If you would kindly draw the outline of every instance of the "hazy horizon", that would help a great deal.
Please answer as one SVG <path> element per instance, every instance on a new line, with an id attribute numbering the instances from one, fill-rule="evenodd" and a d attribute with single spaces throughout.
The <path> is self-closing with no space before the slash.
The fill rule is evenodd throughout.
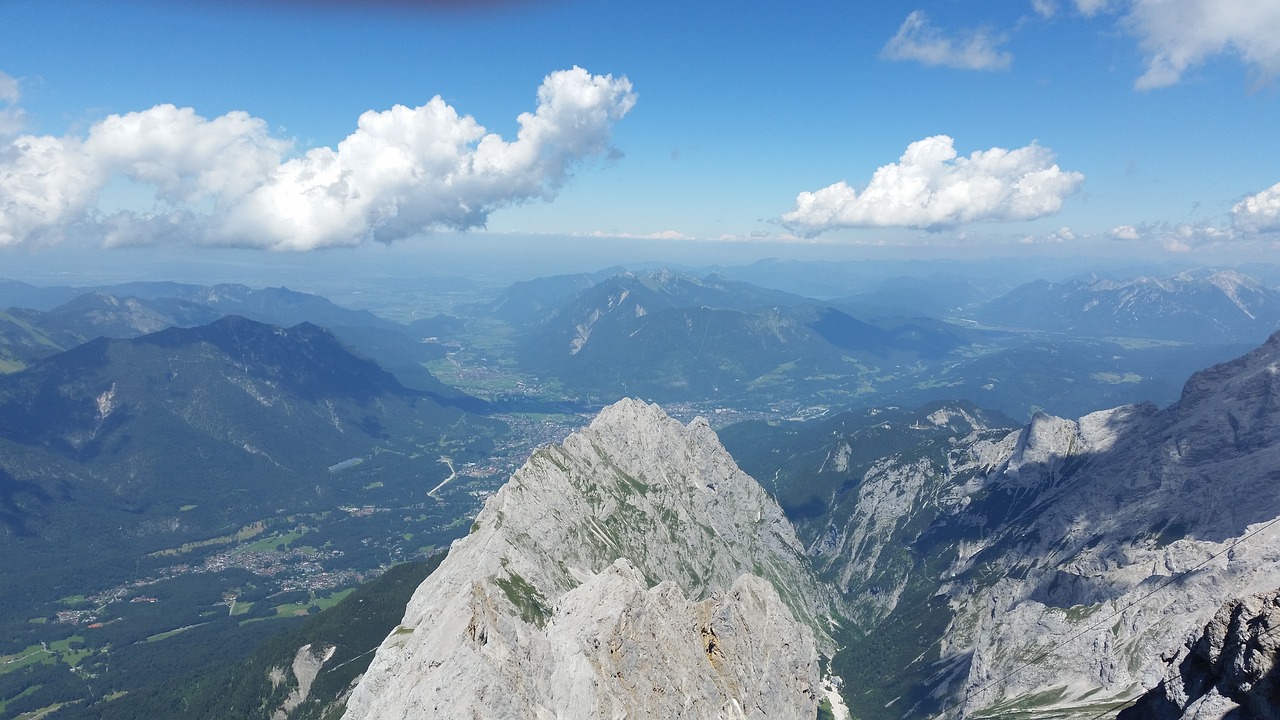
<path id="1" fill-rule="evenodd" d="M 841 260 L 876 259 L 1076 258 L 1191 266 L 1280 261 L 1280 189 L 1274 128 L 1280 120 L 1280 15 L 1265 3 L 1227 12 L 1204 0 L 1169 5 L 1147 0 L 1043 0 L 975 7 L 933 2 L 907 7 L 825 3 L 804 8 L 598 5 L 568 0 L 511 1 L 462 7 L 448 3 L 118 3 L 40 3 L 6 3 L 0 38 L 0 277 L 214 278 L 237 267 L 285 284 L 292 272 L 316 273 L 351 264 L 365 272 L 471 274 L 486 263 L 507 279 L 649 262 L 693 266 L 745 264 L 765 257 Z"/>

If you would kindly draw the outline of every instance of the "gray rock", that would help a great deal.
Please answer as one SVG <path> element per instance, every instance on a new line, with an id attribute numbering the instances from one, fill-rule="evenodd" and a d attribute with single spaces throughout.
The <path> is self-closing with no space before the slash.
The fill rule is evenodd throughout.
<path id="1" fill-rule="evenodd" d="M 1280 591 L 1272 591 L 1230 601 L 1221 608 L 1198 637 L 1193 637 L 1169 662 L 1169 667 L 1161 683 L 1143 696 L 1134 706 L 1120 715 L 1120 720 L 1176 720 L 1198 718 L 1205 720 L 1266 720 L 1280 717 L 1280 623 Z"/>
<path id="2" fill-rule="evenodd" d="M 589 427 L 570 436 L 562 445 L 539 449 L 486 504 L 469 536 L 455 543 L 445 561 L 414 594 L 401 626 L 385 640 L 349 702 L 346 718 L 732 718 L 814 718 L 820 694 L 819 650 L 829 655 L 835 648 L 822 630 L 832 597 L 810 572 L 797 536 L 775 502 L 731 460 L 704 419 L 683 426 L 655 406 L 627 399 L 602 411 Z"/>
<path id="3" fill-rule="evenodd" d="M 810 556 L 848 595 L 852 618 L 871 633 L 897 628 L 903 642 L 919 642 L 916 617 L 944 598 L 952 618 L 927 651 L 896 671 L 921 677 L 903 713 L 888 708 L 883 717 L 908 717 L 930 711 L 953 717 L 1095 718 L 1138 696 L 1165 677 L 1165 656 L 1211 619 L 1225 601 L 1280 587 L 1280 528 L 1269 525 L 1280 516 L 1280 333 L 1249 355 L 1192 376 L 1179 403 L 1162 410 L 1150 405 L 1124 406 L 1072 420 L 1039 414 L 1024 428 L 998 439 L 979 429 L 954 441 L 945 456 L 903 453 L 875 462 L 856 485 L 856 500 L 839 524 L 810 539 Z M 1235 697 L 1220 691 L 1196 696 L 1202 716 Z M 946 568 L 929 577 L 927 560 Z"/>

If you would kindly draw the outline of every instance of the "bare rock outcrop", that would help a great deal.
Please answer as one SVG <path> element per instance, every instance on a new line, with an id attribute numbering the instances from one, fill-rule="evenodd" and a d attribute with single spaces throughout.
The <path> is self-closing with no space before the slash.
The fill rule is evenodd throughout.
<path id="1" fill-rule="evenodd" d="M 834 650 L 822 627 L 830 596 L 809 570 L 796 534 L 776 503 L 732 461 L 704 419 L 684 425 L 666 416 L 657 406 L 626 399 L 602 411 L 589 427 L 572 435 L 561 445 L 539 449 L 485 505 L 469 536 L 455 543 L 445 561 L 415 593 L 401 625 L 383 642 L 371 666 L 350 699 L 345 717 L 354 720 L 404 718 L 814 718 L 820 696 L 819 653 Z"/>
<path id="2" fill-rule="evenodd" d="M 1132 707 L 1120 715 L 1120 720 L 1179 720 L 1195 718 L 1206 720 L 1269 720 L 1280 716 L 1280 609 L 1280 590 L 1233 600 L 1222 607 L 1198 637 L 1192 637 L 1169 662 L 1169 669 L 1160 684 L 1147 693 Z"/>

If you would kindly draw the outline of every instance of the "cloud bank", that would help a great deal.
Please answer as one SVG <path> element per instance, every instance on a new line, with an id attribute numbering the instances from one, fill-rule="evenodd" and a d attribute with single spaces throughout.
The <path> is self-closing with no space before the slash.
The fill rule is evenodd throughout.
<path id="1" fill-rule="evenodd" d="M 1163 222 L 1141 225 L 1123 225 L 1113 228 L 1110 232 L 1110 236 L 1113 240 L 1129 242 L 1156 242 L 1167 252 L 1189 252 L 1196 249 L 1238 240 L 1239 234 L 1231 230 L 1221 229 L 1205 223 L 1172 223 Z"/>
<path id="2" fill-rule="evenodd" d="M 271 136 L 265 121 L 237 111 L 209 120 L 188 109 L 163 104 L 141 112 L 110 116 L 94 125 L 84 138 L 22 135 L 0 148 L 0 246 L 56 242 L 72 229 L 99 234 L 107 245 L 173 242 L 294 250 L 356 245 L 369 240 L 391 241 L 439 228 L 462 229 L 483 226 L 492 211 L 532 199 L 552 199 L 581 160 L 607 152 L 612 125 L 632 109 L 637 99 L 626 77 L 598 76 L 576 67 L 548 74 L 538 91 L 536 110 L 519 115 L 517 136 L 512 142 L 487 131 L 471 117 L 461 115 L 438 96 L 416 109 L 403 106 L 361 114 L 355 131 L 334 148 L 320 147 L 291 158 L 292 141 Z M 100 191 L 116 177 L 154 189 L 155 205 L 144 212 L 130 210 L 106 215 L 96 208 Z"/>
<path id="3" fill-rule="evenodd" d="M 937 28 L 931 24 L 923 10 L 910 13 L 894 37 L 887 43 L 882 52 L 886 59 L 901 61 L 916 61 L 928 66 L 945 66 L 959 69 L 978 70 L 1001 70 L 1010 68 L 1012 60 L 1011 54 L 997 49 L 1004 39 L 982 30 L 972 30 L 963 32 L 954 38 L 947 37 Z"/>
<path id="4" fill-rule="evenodd" d="M 969 222 L 1027 220 L 1057 213 L 1066 197 L 1077 191 L 1085 177 L 1077 172 L 1064 172 L 1053 161 L 1053 152 L 1035 143 L 1012 150 L 994 148 L 958 158 L 951 137 L 939 134 L 910 144 L 899 162 L 879 167 L 861 194 L 842 181 L 814 192 L 802 192 L 797 196 L 794 210 L 782 216 L 782 224 L 794 232 L 808 237 L 837 228 L 900 227 L 937 230 Z"/>
<path id="5" fill-rule="evenodd" d="M 1184 252 L 1199 248 L 1215 246 L 1227 242 L 1245 242 L 1253 240 L 1274 240 L 1274 234 L 1280 234 L 1280 182 L 1268 188 L 1245 197 L 1230 209 L 1230 227 L 1205 223 L 1154 223 L 1139 225 L 1123 225 L 1113 228 L 1109 234 L 1112 239 L 1120 241 L 1153 241 L 1158 243 L 1166 250 L 1174 252 Z"/>

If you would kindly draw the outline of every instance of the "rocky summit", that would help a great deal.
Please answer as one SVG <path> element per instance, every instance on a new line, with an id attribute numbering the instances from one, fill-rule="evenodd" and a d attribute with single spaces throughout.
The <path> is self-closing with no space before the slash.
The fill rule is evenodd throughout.
<path id="1" fill-rule="evenodd" d="M 418 588 L 399 627 L 388 636 L 349 701 L 345 718 L 475 717 L 588 718 L 815 718 L 823 695 L 820 662 L 835 649 L 826 632 L 831 596 L 812 574 L 792 525 L 758 483 L 739 469 L 703 418 L 683 426 L 653 405 L 627 399 L 603 410 L 590 425 L 558 445 L 539 449 L 484 506 L 469 536 L 456 542 L 441 567 Z"/>

